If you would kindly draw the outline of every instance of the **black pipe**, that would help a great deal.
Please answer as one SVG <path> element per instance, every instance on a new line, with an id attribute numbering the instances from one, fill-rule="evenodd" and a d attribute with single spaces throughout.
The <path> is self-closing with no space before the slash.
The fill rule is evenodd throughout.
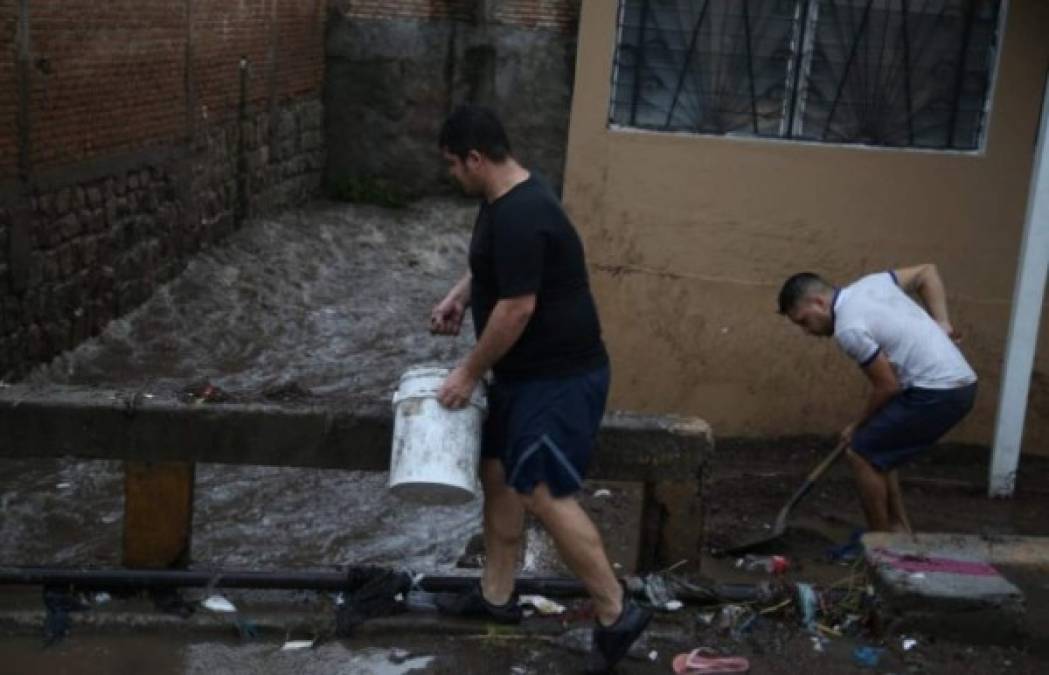
<path id="1" fill-rule="evenodd" d="M 89 569 L 32 567 L 11 568 L 0 568 L 0 586 L 9 585 L 65 586 L 83 590 L 100 590 L 160 588 L 223 588 L 337 591 L 355 591 L 382 569 L 357 567 L 339 571 L 169 570 Z M 675 592 L 682 601 L 699 604 L 769 600 L 770 590 L 768 586 L 741 584 L 717 584 L 711 588 L 679 589 Z M 588 594 L 582 583 L 576 579 L 552 577 L 521 577 L 515 581 L 517 592 L 524 594 L 537 594 L 554 597 L 584 597 Z M 477 577 L 424 575 L 416 586 L 428 592 L 464 592 L 478 583 Z"/>
<path id="2" fill-rule="evenodd" d="M 44 568 L 29 567 L 25 568 L 0 568 L 0 585 L 26 585 L 69 586 L 86 589 L 108 588 L 185 587 L 328 590 L 332 591 L 353 590 L 368 580 L 367 570 L 356 568 L 344 571 L 280 571 L 272 572 L 241 570 L 147 570 Z M 556 595 L 586 595 L 582 582 L 572 579 L 547 578 L 524 578 L 517 581 L 520 592 Z M 418 585 L 423 590 L 433 592 L 465 590 L 478 581 L 475 577 L 437 576 L 423 576 Z"/>

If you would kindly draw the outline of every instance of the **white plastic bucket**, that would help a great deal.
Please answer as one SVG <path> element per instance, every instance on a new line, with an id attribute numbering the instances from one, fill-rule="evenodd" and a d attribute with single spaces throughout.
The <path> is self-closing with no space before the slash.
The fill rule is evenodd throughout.
<path id="1" fill-rule="evenodd" d="M 487 409 L 483 383 L 478 384 L 467 406 L 459 410 L 448 410 L 437 401 L 436 394 L 450 370 L 436 367 L 418 367 L 409 370 L 402 376 L 393 400 L 395 416 L 388 486 L 393 493 L 408 500 L 432 504 L 457 504 L 476 498 L 482 424 Z"/>

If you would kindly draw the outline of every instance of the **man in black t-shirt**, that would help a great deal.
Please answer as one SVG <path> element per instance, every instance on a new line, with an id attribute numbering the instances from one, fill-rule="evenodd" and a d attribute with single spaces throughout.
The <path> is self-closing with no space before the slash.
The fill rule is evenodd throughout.
<path id="1" fill-rule="evenodd" d="M 585 584 L 594 602 L 598 623 L 587 664 L 588 672 L 603 672 L 623 657 L 652 616 L 629 600 L 613 573 L 598 531 L 576 500 L 604 411 L 609 385 L 609 365 L 590 288 L 581 240 L 551 189 L 513 160 L 505 132 L 494 112 L 479 106 L 462 106 L 443 125 L 439 143 L 450 172 L 466 193 L 482 199 L 469 250 L 469 271 L 431 312 L 431 331 L 438 334 L 458 334 L 467 305 L 471 307 L 478 342 L 463 362 L 448 375 L 437 397 L 448 408 L 463 408 L 480 379 L 491 369 L 493 375 L 482 441 L 482 474 L 486 560 L 480 584 L 469 594 L 442 596 L 437 603 L 442 611 L 512 622 L 521 620 L 514 584 L 526 510 L 535 515 L 554 540 L 566 563 Z"/>

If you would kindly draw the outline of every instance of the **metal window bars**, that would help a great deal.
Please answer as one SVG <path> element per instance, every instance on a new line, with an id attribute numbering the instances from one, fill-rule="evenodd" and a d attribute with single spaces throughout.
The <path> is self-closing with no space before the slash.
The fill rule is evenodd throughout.
<path id="1" fill-rule="evenodd" d="M 1000 0 L 621 0 L 610 119 L 613 124 L 654 130 L 799 139 L 822 142 L 964 150 L 980 148 L 999 36 Z"/>

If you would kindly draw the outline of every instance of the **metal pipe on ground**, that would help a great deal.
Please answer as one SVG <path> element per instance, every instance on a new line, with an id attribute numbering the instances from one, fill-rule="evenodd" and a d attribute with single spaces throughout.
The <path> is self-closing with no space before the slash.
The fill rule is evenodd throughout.
<path id="1" fill-rule="evenodd" d="M 15 585 L 59 586 L 87 590 L 125 590 L 159 588 L 229 588 L 268 590 L 354 591 L 376 575 L 391 571 L 380 568 L 350 568 L 340 571 L 264 571 L 242 570 L 138 570 L 114 568 L 106 569 L 83 569 L 36 567 L 0 567 L 0 586 Z M 770 590 L 766 585 L 716 584 L 709 588 L 695 586 L 674 591 L 680 600 L 695 604 L 718 604 L 726 602 L 746 602 L 768 599 Z M 518 593 L 563 597 L 584 597 L 588 594 L 582 583 L 575 579 L 552 577 L 521 577 L 515 581 Z M 416 584 L 421 590 L 429 592 L 463 592 L 477 584 L 479 578 L 471 576 L 438 576 L 424 575 Z"/>

